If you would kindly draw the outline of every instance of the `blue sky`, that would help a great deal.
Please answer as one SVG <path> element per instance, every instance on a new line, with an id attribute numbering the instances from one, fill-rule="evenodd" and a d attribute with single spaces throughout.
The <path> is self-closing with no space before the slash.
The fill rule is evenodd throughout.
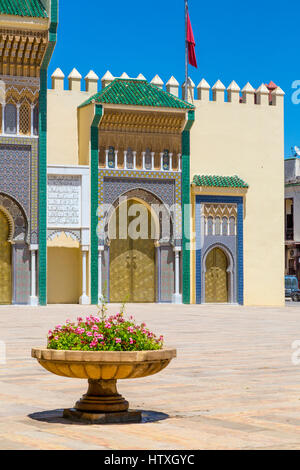
<path id="1" fill-rule="evenodd" d="M 249 81 L 256 89 L 262 82 L 267 83 L 272 80 L 286 92 L 285 123 L 285 156 L 289 156 L 293 145 L 300 145 L 300 105 L 292 104 L 292 83 L 296 80 L 300 80 L 299 59 L 299 23 L 300 5 L 299 0 L 289 0 L 285 2 L 274 1 L 263 3 L 254 0 L 250 4 L 234 0 L 216 0 L 212 3 L 198 0 L 189 0 L 189 9 L 197 47 L 198 70 L 191 68 L 190 75 L 197 86 L 203 76 L 212 86 L 219 78 L 227 87 L 233 79 L 242 87 Z M 101 78 L 108 68 L 114 76 L 119 76 L 125 71 L 130 76 L 134 77 L 141 73 L 150 81 L 157 73 L 166 82 L 173 74 L 181 84 L 184 80 L 184 0 L 168 0 L 153 2 L 115 0 L 108 2 L 97 0 L 72 0 L 72 10 L 70 6 L 71 0 L 60 0 L 60 13 L 57 45 L 49 68 L 50 76 L 56 67 L 60 67 L 67 76 L 75 66 L 84 77 L 92 68 Z"/>

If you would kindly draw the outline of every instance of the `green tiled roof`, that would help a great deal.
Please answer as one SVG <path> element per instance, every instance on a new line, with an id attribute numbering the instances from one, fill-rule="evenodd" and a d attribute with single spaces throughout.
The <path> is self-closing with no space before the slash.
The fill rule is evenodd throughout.
<path id="1" fill-rule="evenodd" d="M 45 8 L 40 0 L 0 0 L 0 14 L 14 15 L 14 16 L 47 18 L 47 13 Z"/>
<path id="2" fill-rule="evenodd" d="M 235 188 L 249 188 L 248 184 L 241 179 L 237 176 L 223 176 L 199 175 L 195 175 L 193 180 L 193 184 L 197 186 L 212 187 Z"/>
<path id="3" fill-rule="evenodd" d="M 156 86 L 144 80 L 124 79 L 116 79 L 100 92 L 96 94 L 83 103 L 80 107 L 85 106 L 92 102 L 104 104 L 132 105 L 137 106 L 161 107 L 183 109 L 194 109 L 194 106 L 182 100 L 171 94 L 160 89 Z"/>

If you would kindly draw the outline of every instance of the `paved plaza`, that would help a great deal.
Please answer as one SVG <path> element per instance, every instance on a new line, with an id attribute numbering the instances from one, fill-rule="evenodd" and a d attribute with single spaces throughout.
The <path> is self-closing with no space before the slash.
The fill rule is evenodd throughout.
<path id="1" fill-rule="evenodd" d="M 144 410 L 142 424 L 102 426 L 91 426 L 66 422 L 61 417 L 62 409 L 71 407 L 86 390 L 86 382 L 55 376 L 43 370 L 37 362 L 31 358 L 31 348 L 44 345 L 48 329 L 66 319 L 97 312 L 95 307 L 69 306 L 52 306 L 45 308 L 15 307 L 0 307 L 0 341 L 6 342 L 7 356 L 6 365 L 0 365 L 0 449 L 114 449 L 118 450 L 131 449 L 183 449 L 300 449 L 300 367 L 292 364 L 292 343 L 300 338 L 300 304 L 288 303 L 285 308 L 244 308 L 237 306 L 217 306 L 127 305 L 127 312 L 140 321 L 145 320 L 148 326 L 156 332 L 165 334 L 166 344 L 178 349 L 178 358 L 163 372 L 153 377 L 119 382 L 119 390 L 130 402 L 132 409 Z M 109 312 L 117 312 L 118 305 L 109 306 Z"/>

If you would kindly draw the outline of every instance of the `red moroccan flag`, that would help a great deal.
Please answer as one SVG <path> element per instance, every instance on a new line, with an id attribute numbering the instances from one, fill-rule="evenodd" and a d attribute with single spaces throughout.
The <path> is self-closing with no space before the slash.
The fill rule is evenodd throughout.
<path id="1" fill-rule="evenodd" d="M 189 64 L 197 68 L 197 61 L 196 57 L 195 48 L 196 45 L 190 20 L 189 14 L 187 11 L 187 36 L 188 50 L 188 54 Z"/>

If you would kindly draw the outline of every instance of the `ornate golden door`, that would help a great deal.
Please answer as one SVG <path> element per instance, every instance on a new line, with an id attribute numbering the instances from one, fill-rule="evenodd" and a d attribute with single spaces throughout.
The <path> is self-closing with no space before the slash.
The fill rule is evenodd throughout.
<path id="1" fill-rule="evenodd" d="M 124 240 L 119 239 L 119 207 L 116 211 L 116 232 L 117 238 L 111 240 L 110 251 L 110 302 L 123 302 L 123 301 L 135 303 L 150 303 L 155 302 L 155 251 L 154 240 L 150 239 L 145 240 L 141 239 L 135 240 L 128 238 Z M 151 233 L 151 224 L 148 223 L 149 233 Z M 149 211 L 149 218 L 151 222 L 151 216 Z M 127 205 L 130 207 L 131 202 Z"/>
<path id="2" fill-rule="evenodd" d="M 129 239 L 127 240 L 121 240 L 117 239 L 111 241 L 110 250 L 110 301 L 115 302 L 130 301 L 131 285 L 131 255 Z"/>
<path id="3" fill-rule="evenodd" d="M 12 298 L 12 279 L 11 256 L 11 244 L 7 241 L 9 237 L 9 224 L 7 218 L 4 213 L 0 210 L 0 304 L 4 305 L 11 304 Z"/>
<path id="4" fill-rule="evenodd" d="M 138 303 L 149 302 L 151 303 L 155 302 L 155 249 L 153 240 L 142 240 L 131 240 L 132 244 L 132 265 L 131 263 L 132 271 L 132 301 Z"/>
<path id="5" fill-rule="evenodd" d="M 206 303 L 228 303 L 228 290 L 227 271 L 228 265 L 227 258 L 224 252 L 219 248 L 214 248 L 208 255 L 206 261 L 205 288 L 205 299 Z"/>

